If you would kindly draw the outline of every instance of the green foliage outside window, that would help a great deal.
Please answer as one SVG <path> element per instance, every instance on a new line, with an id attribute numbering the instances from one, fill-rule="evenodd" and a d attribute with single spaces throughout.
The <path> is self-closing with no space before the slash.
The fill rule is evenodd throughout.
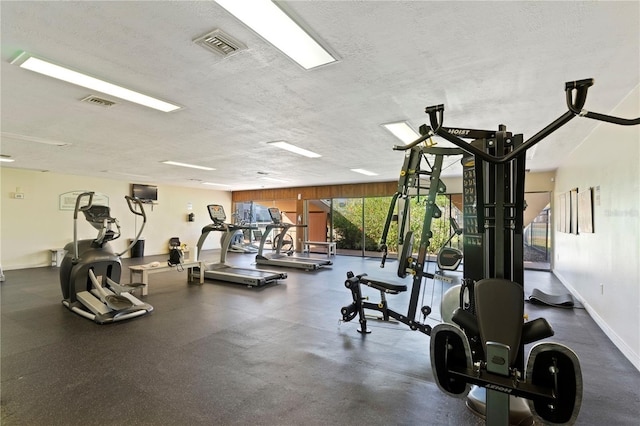
<path id="1" fill-rule="evenodd" d="M 337 248 L 362 250 L 362 241 L 363 201 L 360 197 L 352 199 L 340 199 L 338 203 L 334 201 L 333 218 L 334 240 L 337 244 Z M 364 228 L 365 234 L 364 243 L 366 251 L 377 251 L 388 212 L 391 197 L 364 198 Z M 451 213 L 449 209 L 449 198 L 445 195 L 438 195 L 436 201 L 442 213 L 442 218 L 432 220 L 431 230 L 433 234 L 427 252 L 435 255 L 449 237 L 450 233 L 449 220 Z M 414 247 L 418 247 L 420 243 L 425 211 L 425 203 L 426 197 L 413 197 L 411 201 L 411 222 L 405 231 L 414 230 Z M 386 239 L 389 253 L 397 252 L 398 232 L 397 222 L 392 222 Z"/>

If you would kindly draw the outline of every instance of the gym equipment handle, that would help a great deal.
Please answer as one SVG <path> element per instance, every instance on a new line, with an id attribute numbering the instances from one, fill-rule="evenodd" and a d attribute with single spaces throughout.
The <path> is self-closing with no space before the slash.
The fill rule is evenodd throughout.
<path id="1" fill-rule="evenodd" d="M 588 111 L 581 109 L 574 104 L 572 97 L 573 89 L 578 90 L 575 103 L 577 104 L 584 105 L 584 99 L 577 98 L 582 94 L 579 89 L 584 88 L 583 95 L 586 99 L 586 89 L 594 84 L 594 79 L 586 79 L 573 82 L 568 82 L 565 84 L 566 98 L 568 108 L 573 114 L 601 121 L 609 122 L 614 124 L 623 125 L 636 125 L 640 124 L 640 118 L 628 119 L 601 114 Z"/>
<path id="2" fill-rule="evenodd" d="M 77 226 L 78 211 L 85 211 L 91 208 L 94 192 L 85 192 L 78 195 L 76 201 L 74 211 L 74 227 L 73 231 L 74 241 L 74 255 L 72 259 L 72 263 L 75 264 L 78 262 L 78 249 Z M 87 204 L 83 206 L 80 205 L 81 201 L 84 197 L 89 197 Z"/>
<path id="3" fill-rule="evenodd" d="M 426 133 L 414 141 L 406 145 L 395 145 L 393 146 L 393 150 L 406 150 L 410 149 L 433 136 L 434 135 L 430 133 Z"/>
<path id="4" fill-rule="evenodd" d="M 431 146 L 423 149 L 430 154 L 435 155 L 456 155 L 463 154 L 463 152 L 460 148 L 442 147 L 437 147 Z M 434 134 L 427 125 L 428 132 L 419 138 L 413 141 L 406 145 L 394 145 L 392 150 L 404 151 L 408 150 L 416 146 L 427 139 L 431 138 Z"/>
<path id="5" fill-rule="evenodd" d="M 92 207 L 92 203 L 93 197 L 95 193 L 93 192 L 84 192 L 86 193 L 82 193 L 77 197 L 74 212 L 74 219 L 77 219 L 79 210 L 80 211 L 85 211 Z M 82 206 L 80 206 L 81 199 L 85 197 L 89 197 L 89 199 L 86 205 Z"/>
<path id="6" fill-rule="evenodd" d="M 143 216 L 143 222 L 140 229 L 130 244 L 127 248 L 121 252 L 116 254 L 118 257 L 122 255 L 133 248 L 133 247 L 138 241 L 144 229 L 146 224 L 147 218 L 143 205 L 142 201 L 138 198 L 125 195 L 126 200 L 129 208 L 134 215 Z M 140 211 L 137 211 L 136 207 L 139 207 Z"/>
<path id="7" fill-rule="evenodd" d="M 142 216 L 146 221 L 146 214 L 141 200 L 137 198 L 125 195 L 125 198 L 127 202 L 129 208 L 132 213 L 136 215 Z M 138 212 L 136 208 L 137 207 L 139 207 L 140 211 Z"/>
<path id="8" fill-rule="evenodd" d="M 585 79 L 566 83 L 565 88 L 568 111 L 529 139 L 504 156 L 496 156 L 489 154 L 458 137 L 449 133 L 442 127 L 444 108 L 442 104 L 425 108 L 425 112 L 429 115 L 433 132 L 466 151 L 490 163 L 501 164 L 508 162 L 521 154 L 561 127 L 577 115 L 601 121 L 622 125 L 635 125 L 640 124 L 640 118 L 628 119 L 590 112 L 583 109 L 586 99 L 588 90 L 594 83 L 594 79 Z"/>

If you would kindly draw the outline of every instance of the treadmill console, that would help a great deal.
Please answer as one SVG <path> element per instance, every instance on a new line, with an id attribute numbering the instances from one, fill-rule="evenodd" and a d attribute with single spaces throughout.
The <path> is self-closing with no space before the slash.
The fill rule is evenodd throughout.
<path id="1" fill-rule="evenodd" d="M 282 221 L 281 213 L 279 209 L 276 207 L 272 207 L 268 209 L 270 215 L 273 223 L 276 224 L 280 224 Z"/>
<path id="2" fill-rule="evenodd" d="M 210 217 L 214 223 L 220 223 L 225 221 L 226 219 L 226 215 L 224 211 L 223 206 L 221 205 L 211 204 L 213 205 L 208 205 L 207 207 Z"/>

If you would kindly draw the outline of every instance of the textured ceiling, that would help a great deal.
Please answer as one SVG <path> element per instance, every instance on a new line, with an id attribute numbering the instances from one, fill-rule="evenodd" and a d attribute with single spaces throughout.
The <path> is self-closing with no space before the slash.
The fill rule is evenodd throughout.
<path id="1" fill-rule="evenodd" d="M 390 148 L 399 142 L 379 124 L 406 119 L 415 130 L 426 121 L 425 106 L 445 104 L 444 126 L 495 130 L 500 123 L 528 138 L 566 111 L 563 85 L 567 81 L 595 77 L 585 108 L 607 114 L 640 83 L 640 2 L 468 2 L 292 1 L 286 5 L 338 55 L 339 62 L 305 71 L 213 2 L 197 1 L 56 2 L 2 1 L 0 7 L 2 46 L 1 79 L 1 153 L 17 160 L 2 166 L 124 180 L 132 182 L 201 187 L 202 180 L 230 185 L 214 189 L 232 190 L 396 180 L 404 155 Z M 159 112 L 24 70 L 9 63 L 22 50 L 126 87 L 182 105 L 183 109 L 170 113 Z M 596 121 L 576 119 L 538 145 L 527 166 L 534 171 L 554 169 L 595 128 Z M 246 50 L 224 59 L 193 43 L 193 39 L 217 27 L 249 46 Z M 323 155 L 317 159 L 306 158 L 266 145 L 273 140 L 284 140 Z M 165 159 L 214 167 L 214 171 L 193 170 L 162 164 Z M 110 109 L 79 101 L 91 94 L 118 102 Z M 379 176 L 367 177 L 350 171 L 353 167 L 375 171 Z M 69 143 L 63 147 L 41 143 L 33 140 Z M 444 174 L 461 173 L 456 162 Z M 275 182 L 260 179 L 266 176 L 287 181 Z"/>

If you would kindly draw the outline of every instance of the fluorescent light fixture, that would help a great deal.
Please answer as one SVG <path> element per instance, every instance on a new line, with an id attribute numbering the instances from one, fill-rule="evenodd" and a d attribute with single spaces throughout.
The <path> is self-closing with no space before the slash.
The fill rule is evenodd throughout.
<path id="1" fill-rule="evenodd" d="M 100 172 L 105 173 L 111 175 L 117 175 L 131 177 L 141 179 L 151 180 L 152 178 L 148 176 L 144 175 L 135 174 L 127 172 L 122 172 L 110 170 L 103 170 Z"/>
<path id="2" fill-rule="evenodd" d="M 184 163 L 172 161 L 162 161 L 163 164 L 171 165 L 190 168 L 210 171 L 217 170 L 211 167 L 195 165 Z"/>
<path id="3" fill-rule="evenodd" d="M 217 183 L 209 182 L 202 182 L 203 185 L 217 186 L 226 187 L 230 187 L 230 185 Z"/>
<path id="4" fill-rule="evenodd" d="M 14 162 L 15 160 L 9 156 L 5 155 L 0 155 L 0 162 Z"/>
<path id="5" fill-rule="evenodd" d="M 287 183 L 288 181 L 286 180 L 274 178 L 268 177 L 262 177 L 259 179 L 263 180 L 282 183 Z"/>
<path id="6" fill-rule="evenodd" d="M 274 2 L 267 0 L 215 0 L 218 4 L 246 25 L 305 69 L 309 69 L 333 62 L 337 60 L 304 30 Z"/>
<path id="7" fill-rule="evenodd" d="M 71 145 L 71 143 L 65 142 L 46 139 L 33 136 L 24 135 L 11 133 L 7 132 L 1 132 L 2 138 L 7 138 L 19 140 L 44 144 L 58 146 L 62 147 Z"/>
<path id="8" fill-rule="evenodd" d="M 365 175 L 370 176 L 377 176 L 378 174 L 374 172 L 369 171 L 364 169 L 350 169 L 351 171 Z"/>
<path id="9" fill-rule="evenodd" d="M 42 59 L 40 59 L 23 51 L 12 63 L 26 69 L 77 85 L 104 93 L 132 102 L 136 103 L 165 112 L 173 111 L 181 108 L 181 107 L 134 91 L 87 75 L 52 63 Z"/>
<path id="10" fill-rule="evenodd" d="M 283 141 L 275 141 L 266 143 L 288 151 L 301 155 L 311 158 L 316 158 L 321 157 L 321 155 L 305 149 L 296 146 Z"/>
<path id="11" fill-rule="evenodd" d="M 406 144 L 414 141 L 421 136 L 413 130 L 405 120 L 401 122 L 397 122 L 382 124 L 382 126 L 396 137 L 402 141 Z"/>

